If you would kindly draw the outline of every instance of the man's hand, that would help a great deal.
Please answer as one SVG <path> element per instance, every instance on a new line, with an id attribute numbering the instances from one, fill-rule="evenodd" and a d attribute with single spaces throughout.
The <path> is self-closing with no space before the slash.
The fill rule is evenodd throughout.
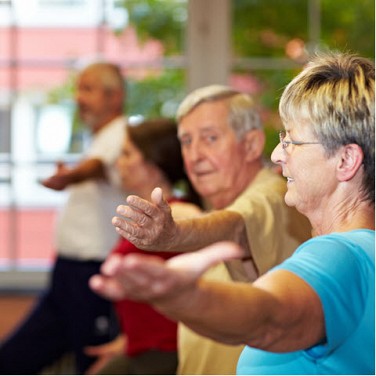
<path id="1" fill-rule="evenodd" d="M 74 167 L 70 168 L 66 166 L 63 162 L 57 162 L 55 174 L 48 178 L 42 181 L 41 184 L 48 188 L 60 191 L 64 189 L 69 185 L 79 183 L 87 180 L 94 179 L 106 179 L 106 177 L 103 163 L 100 159 L 96 158 L 91 158 L 83 160 Z"/>
<path id="2" fill-rule="evenodd" d="M 171 209 L 167 202 L 163 197 L 162 188 L 155 188 L 151 195 L 151 202 L 145 200 L 133 195 L 128 196 L 126 201 L 128 205 L 119 205 L 116 212 L 124 218 L 114 217 L 112 222 L 119 234 L 141 249 L 164 250 L 174 250 L 178 230 L 171 213 Z"/>
<path id="3" fill-rule="evenodd" d="M 55 190 L 60 191 L 64 189 L 70 184 L 70 180 L 69 173 L 70 169 L 67 168 L 63 162 L 57 162 L 56 165 L 56 169 L 55 174 L 48 178 L 42 181 L 41 184 L 46 187 Z"/>

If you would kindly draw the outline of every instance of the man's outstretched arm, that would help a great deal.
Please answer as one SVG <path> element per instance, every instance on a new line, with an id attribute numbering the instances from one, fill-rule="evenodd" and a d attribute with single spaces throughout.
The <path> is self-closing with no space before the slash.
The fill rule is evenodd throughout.
<path id="1" fill-rule="evenodd" d="M 197 217 L 186 219 L 174 220 L 171 212 L 171 208 L 163 197 L 163 191 L 159 188 L 155 188 L 151 196 L 151 201 L 144 200 L 137 196 L 132 195 L 127 197 L 127 205 L 119 205 L 116 212 L 121 216 L 114 217 L 112 222 L 119 234 L 134 244 L 139 248 L 149 250 L 162 250 L 177 251 L 181 252 L 197 250 L 215 242 L 227 240 L 233 241 L 239 244 L 244 250 L 244 255 L 249 255 L 249 248 L 244 220 L 240 214 L 226 210 L 219 210 Z"/>
<path id="2" fill-rule="evenodd" d="M 59 191 L 64 189 L 70 185 L 91 179 L 101 178 L 106 179 L 103 163 L 100 159 L 94 158 L 90 158 L 82 161 L 73 167 L 68 167 L 62 162 L 57 162 L 56 166 L 56 170 L 54 174 L 48 178 L 42 181 L 41 184 L 47 188 Z"/>

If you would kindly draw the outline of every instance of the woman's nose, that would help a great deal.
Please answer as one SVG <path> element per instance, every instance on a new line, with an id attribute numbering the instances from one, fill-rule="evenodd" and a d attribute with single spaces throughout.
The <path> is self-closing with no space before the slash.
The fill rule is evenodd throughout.
<path id="1" fill-rule="evenodd" d="M 282 145 L 281 143 L 278 143 L 276 147 L 274 149 L 271 155 L 271 161 L 276 164 L 280 166 L 283 162 L 285 154 L 283 150 Z"/>

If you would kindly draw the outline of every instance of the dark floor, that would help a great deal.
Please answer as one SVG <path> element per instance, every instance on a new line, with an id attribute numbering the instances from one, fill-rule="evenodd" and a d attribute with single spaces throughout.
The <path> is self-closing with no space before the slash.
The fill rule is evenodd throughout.
<path id="1" fill-rule="evenodd" d="M 36 298 L 36 294 L 21 294 L 17 293 L 13 294 L 7 293 L 0 293 L 0 341 L 16 326 L 29 311 Z M 67 355 L 53 365 L 45 368 L 41 375 L 73 375 L 72 366 L 73 362 L 71 357 Z"/>

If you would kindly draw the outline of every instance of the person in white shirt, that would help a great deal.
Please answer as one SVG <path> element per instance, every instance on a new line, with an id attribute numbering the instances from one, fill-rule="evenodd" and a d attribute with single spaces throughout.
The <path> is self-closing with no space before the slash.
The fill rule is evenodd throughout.
<path id="1" fill-rule="evenodd" d="M 124 198 L 115 163 L 120 153 L 127 123 L 123 111 L 125 96 L 125 82 L 118 65 L 100 62 L 88 66 L 80 72 L 77 83 L 76 100 L 80 119 L 90 128 L 92 135 L 92 141 L 82 160 L 73 168 L 58 161 L 55 174 L 42 182 L 45 187 L 59 191 L 67 189 L 69 193 L 66 203 L 58 217 L 56 232 L 56 244 L 57 256 L 53 268 L 49 285 L 43 293 L 31 313 L 11 336 L 0 345 L 0 374 L 36 374 L 66 353 L 74 353 L 77 373 L 83 374 L 94 360 L 82 351 L 85 346 L 106 343 L 118 334 L 118 327 L 111 303 L 92 292 L 88 286 L 88 279 L 98 272 L 101 264 L 118 239 L 118 235 L 111 224 L 111 219 L 118 202 Z"/>

